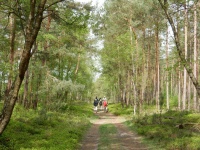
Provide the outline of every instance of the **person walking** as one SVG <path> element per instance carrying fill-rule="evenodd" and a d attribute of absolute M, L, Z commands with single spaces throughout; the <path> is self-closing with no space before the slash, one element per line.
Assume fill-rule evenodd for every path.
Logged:
<path fill-rule="evenodd" d="M 94 100 L 93 104 L 94 106 L 94 110 L 96 114 L 98 109 L 98 107 L 97 109 L 98 103 L 98 99 L 97 96 Z"/>
<path fill-rule="evenodd" d="M 108 107 L 107 109 L 108 103 L 106 97 L 104 95 L 103 102 L 104 112 L 108 112 Z"/>
<path fill-rule="evenodd" d="M 102 100 L 103 99 L 99 98 L 99 102 L 100 110 L 103 110 L 103 105 L 102 107 L 103 103 L 102 105 Z"/>

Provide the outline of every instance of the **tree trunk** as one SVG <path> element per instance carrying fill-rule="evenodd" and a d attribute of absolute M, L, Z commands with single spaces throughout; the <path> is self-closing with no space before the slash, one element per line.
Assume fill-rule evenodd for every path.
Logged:
<path fill-rule="evenodd" d="M 133 111 L 134 115 L 136 115 L 137 107 L 137 94 L 136 87 L 134 83 L 135 82 L 132 82 L 133 86 L 134 100 Z"/>
<path fill-rule="evenodd" d="M 180 68 L 180 64 L 179 62 L 178 76 L 178 109 L 181 110 L 181 83 L 182 79 L 181 76 L 182 78 Z"/>
<path fill-rule="evenodd" d="M 168 70 L 168 51 L 169 47 L 168 38 L 169 33 L 168 24 L 167 25 L 166 40 L 166 70 L 167 68 L 166 75 L 166 99 L 167 109 L 168 111 L 170 107 L 169 104 L 169 80 L 168 73 L 169 75 Z"/>
<path fill-rule="evenodd" d="M 128 70 L 127 74 L 126 87 L 126 96 L 127 94 L 126 99 L 126 105 L 129 106 L 130 104 L 130 82 L 131 84 L 130 79 L 130 71 Z"/>
<path fill-rule="evenodd" d="M 151 46 L 149 42 L 148 44 L 148 55 L 147 62 L 148 76 L 150 77 L 152 77 L 148 79 L 149 84 L 149 88 L 148 89 L 149 93 L 147 94 L 151 95 L 151 97 L 148 96 L 148 104 L 150 104 L 151 103 L 152 105 L 152 98 L 153 100 L 152 96 L 153 98 L 152 94 L 153 96 L 154 92 L 152 92 L 152 88 L 151 85 L 152 79 L 154 81 L 152 78 L 154 78 L 154 75 L 152 75 L 152 70 L 154 70 L 150 68 L 152 68 L 151 63 Z"/>
<path fill-rule="evenodd" d="M 188 16 L 187 3 L 186 1 L 185 4 L 185 27 L 184 25 L 185 33 L 185 60 L 187 60 L 187 50 L 188 52 L 187 47 L 188 45 L 187 42 L 188 37 L 187 39 L 188 33 L 188 18 L 187 20 Z M 187 93 L 186 94 L 187 89 L 186 91 L 187 86 L 186 88 L 187 84 L 187 72 L 185 67 L 184 70 L 184 75 L 183 88 L 182 103 L 182 109 L 185 110 L 186 108 L 186 95 Z"/>
<path fill-rule="evenodd" d="M 194 77 L 197 78 L 197 15 L 196 4 L 194 4 L 194 66 L 193 70 L 194 74 Z M 197 108 L 197 92 L 195 88 L 194 89 L 193 104 L 193 109 L 196 110 Z"/>
<path fill-rule="evenodd" d="M 3 83 L 2 85 L 2 80 L 0 80 L 0 100 L 1 102 L 2 94 L 2 89 L 3 85 L 2 87 Z M 0 74 L 0 78 L 2 79 L 3 75 L 2 71 Z"/>
<path fill-rule="evenodd" d="M 156 56 L 156 107 L 159 112 L 160 108 L 160 75 L 159 60 L 160 56 L 159 55 L 159 46 L 158 48 L 159 43 L 159 39 L 158 35 L 159 37 L 158 29 L 159 31 L 158 26 L 158 22 L 157 25 L 155 33 L 155 42 Z"/>
<path fill-rule="evenodd" d="M 24 108 L 28 109 L 29 105 L 28 107 L 29 103 L 28 105 L 28 91 L 29 77 L 29 73 L 28 68 L 25 74 L 25 80 L 24 85 L 24 89 L 23 102 Z"/>
<path fill-rule="evenodd" d="M 10 61 L 9 59 L 10 64 L 10 68 L 9 73 L 7 86 L 5 95 L 8 96 L 9 92 L 11 88 L 13 77 L 13 68 L 14 60 L 15 44 L 15 38 L 16 22 L 16 18 L 14 14 L 12 12 L 9 18 L 9 22 L 10 34 Z"/>
<path fill-rule="evenodd" d="M 188 103 L 187 110 L 190 111 L 190 104 L 191 100 L 190 102 L 191 98 L 191 80 L 189 78 L 188 83 L 188 96 L 187 100 L 188 98 L 187 105 Z"/>
<path fill-rule="evenodd" d="M 27 24 L 25 30 L 25 42 L 24 47 L 21 58 L 17 74 L 16 75 L 15 80 L 12 86 L 8 96 L 5 99 L 4 105 L 0 116 L 0 134 L 2 134 L 9 122 L 15 105 L 18 95 L 19 90 L 21 86 L 22 82 L 24 78 L 25 73 L 28 67 L 30 58 L 31 56 L 31 50 L 34 43 L 36 39 L 41 26 L 41 24 L 43 17 L 44 6 L 45 6 L 47 0 L 41 0 L 40 5 L 39 3 L 38 8 L 36 5 L 36 0 L 32 0 L 31 2 L 30 0 L 30 10 L 29 19 L 27 22 Z M 36 12 L 36 7 L 37 7 L 37 11 Z"/>

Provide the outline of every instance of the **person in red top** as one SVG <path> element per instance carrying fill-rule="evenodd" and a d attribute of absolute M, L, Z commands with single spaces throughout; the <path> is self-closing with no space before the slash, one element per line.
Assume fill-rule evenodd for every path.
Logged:
<path fill-rule="evenodd" d="M 106 98 L 104 96 L 103 101 L 104 112 L 108 112 L 108 107 L 107 109 L 108 104 Z"/>

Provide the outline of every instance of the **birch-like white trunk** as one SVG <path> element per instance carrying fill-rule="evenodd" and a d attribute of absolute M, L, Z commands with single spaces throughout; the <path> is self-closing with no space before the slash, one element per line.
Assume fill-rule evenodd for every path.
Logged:
<path fill-rule="evenodd" d="M 194 67 L 193 72 L 195 77 L 197 78 L 197 18 L 196 3 L 194 6 Z M 193 109 L 196 110 L 197 106 L 196 108 L 197 104 L 197 92 L 195 87 L 194 86 L 194 90 L 193 103 Z"/>
<path fill-rule="evenodd" d="M 185 4 L 185 23 L 184 27 L 185 37 L 185 59 L 187 59 L 187 42 L 188 38 L 187 40 L 188 28 L 188 21 L 187 17 L 188 15 L 187 4 Z M 182 103 L 182 109 L 185 110 L 186 108 L 186 93 L 187 79 L 187 72 L 185 67 L 184 70 L 184 75 L 183 88 Z"/>
<path fill-rule="evenodd" d="M 169 82 L 168 73 L 168 69 L 166 72 L 166 101 L 168 111 L 170 107 L 169 104 Z M 168 51 L 169 47 L 168 38 L 169 33 L 168 24 L 167 25 L 166 40 L 166 68 L 168 68 Z"/>
<path fill-rule="evenodd" d="M 178 73 L 178 109 L 181 110 L 181 72 L 179 68 Z M 179 66 L 180 68 L 180 64 L 179 62 Z"/>
<path fill-rule="evenodd" d="M 159 65 L 160 67 L 159 62 L 159 46 L 158 48 L 159 42 L 159 37 L 158 37 L 159 35 L 158 26 L 155 32 L 155 42 L 156 56 L 156 76 L 157 74 L 156 79 L 156 107 L 159 112 L 160 110 L 160 74 Z"/>

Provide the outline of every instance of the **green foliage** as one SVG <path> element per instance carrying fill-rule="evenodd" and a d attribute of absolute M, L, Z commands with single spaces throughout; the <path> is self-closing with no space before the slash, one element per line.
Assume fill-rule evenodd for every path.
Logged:
<path fill-rule="evenodd" d="M 134 110 L 133 106 L 130 105 L 126 106 L 125 103 L 123 108 L 121 103 L 111 103 L 113 104 L 109 104 L 109 111 L 116 115 L 122 115 L 131 116 L 132 118 L 133 114 L 133 110 Z M 143 116 L 147 114 L 151 114 L 155 112 L 156 112 L 155 106 L 153 105 L 144 105 L 141 109 L 140 115 L 137 110 L 137 115 L 138 113 L 137 117 Z"/>
<path fill-rule="evenodd" d="M 172 108 L 177 107 L 178 107 L 178 96 L 172 96 L 170 99 L 170 105 Z"/>
<path fill-rule="evenodd" d="M 133 113 L 133 108 L 130 106 L 124 107 L 124 109 L 120 103 L 117 104 L 109 104 L 108 109 L 109 107 L 109 111 L 113 113 L 113 114 L 118 116 L 119 115 L 132 115 Z"/>
<path fill-rule="evenodd" d="M 200 139 L 199 137 L 200 133 L 199 126 L 200 128 L 200 114 L 195 114 L 185 111 L 181 112 L 173 111 L 169 111 L 163 114 L 155 114 L 147 116 L 148 115 L 139 118 L 135 118 L 131 121 L 126 123 L 129 127 L 135 130 L 140 134 L 146 137 L 148 142 L 161 148 L 172 150 L 170 149 L 178 149 L 193 150 L 200 149 L 199 145 Z"/>
<path fill-rule="evenodd" d="M 19 106 L 16 107 L 14 111 L 13 118 L 9 124 L 6 131 L 0 137 L 0 149 L 11 150 L 21 149 L 24 150 L 32 149 L 43 150 L 48 150 L 67 149 L 72 150 L 77 148 L 77 146 L 86 130 L 90 125 L 88 118 L 92 116 L 93 112 L 89 105 L 85 103 L 81 102 L 82 103 L 76 103 L 72 105 L 66 105 L 66 108 L 61 110 L 61 112 L 51 112 L 44 109 L 39 109 L 38 111 L 30 110 L 26 110 Z"/>
<path fill-rule="evenodd" d="M 48 103 L 46 108 L 58 110 L 66 100 L 79 99 L 80 96 L 84 99 L 88 98 L 87 92 L 91 89 L 93 79 L 93 75 L 91 72 L 92 59 L 88 55 L 90 49 L 88 37 L 89 32 L 88 25 L 90 18 L 91 7 L 90 4 L 83 4 L 71 1 L 63 1 L 61 5 L 58 0 L 56 3 L 50 1 L 45 3 L 51 11 L 47 11 L 43 19 L 41 27 L 35 42 L 36 43 L 33 47 L 32 56 L 28 66 L 29 77 L 27 77 L 28 89 L 27 97 L 30 98 L 38 104 L 36 105 L 44 105 L 44 103 Z M 22 50 L 24 46 L 22 41 L 26 41 L 23 33 L 26 26 L 26 21 L 30 11 L 30 3 L 23 0 L 18 3 L 5 1 L 1 2 L 0 15 L 1 19 L 0 30 L 0 45 L 2 48 L 0 52 L 0 80 L 1 84 L 0 89 L 1 93 L 4 92 L 8 82 L 8 79 L 12 74 L 13 78 L 17 75 L 18 71 L 14 71 L 19 67 L 19 59 L 21 59 Z M 16 30 L 14 31 L 16 35 L 13 43 L 15 54 L 13 64 L 10 64 L 10 46 L 11 28 L 10 21 L 11 17 L 16 18 Z M 23 81 L 19 94 L 19 95 L 23 104 L 24 85 Z M 41 2 L 37 1 L 36 6 Z M 17 8 L 20 7 L 20 12 Z M 37 10 L 38 6 L 34 9 Z M 31 7 L 35 7 L 32 4 Z M 21 18 L 18 16 L 24 16 Z M 71 94 L 69 98 L 68 94 Z M 32 104 L 28 106 L 30 108 Z M 78 69 L 76 73 L 74 72 Z M 30 103 L 31 99 L 28 103 Z"/>

